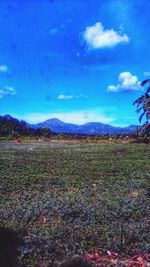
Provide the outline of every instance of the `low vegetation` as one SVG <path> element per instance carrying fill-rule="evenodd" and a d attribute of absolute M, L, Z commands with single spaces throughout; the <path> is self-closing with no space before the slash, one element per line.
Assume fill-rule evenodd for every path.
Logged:
<path fill-rule="evenodd" d="M 150 210 L 149 206 L 150 188 L 149 177 L 150 179 L 150 166 L 149 162 L 150 146 L 145 144 L 124 144 L 106 143 L 104 144 L 85 142 L 28 142 L 17 143 L 0 141 L 0 188 L 1 193 L 0 218 L 0 226 L 17 234 L 20 240 L 18 246 L 17 267 L 42 266 L 51 266 L 53 263 L 66 261 L 74 255 L 80 255 L 94 251 L 100 251 L 105 253 L 107 250 L 116 252 L 123 257 L 130 256 L 140 253 L 142 255 L 150 250 L 149 243 L 150 238 L 149 225 L 149 218 Z"/>

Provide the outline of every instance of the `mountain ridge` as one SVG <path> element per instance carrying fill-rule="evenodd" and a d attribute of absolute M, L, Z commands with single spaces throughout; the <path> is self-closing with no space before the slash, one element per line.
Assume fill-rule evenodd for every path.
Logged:
<path fill-rule="evenodd" d="M 88 135 L 105 134 L 131 134 L 135 132 L 137 130 L 138 126 L 136 125 L 131 125 L 124 127 L 118 127 L 107 124 L 106 124 L 99 122 L 90 122 L 83 124 L 80 125 L 71 123 L 66 123 L 62 121 L 57 118 L 52 118 L 40 123 L 38 123 L 34 125 L 31 126 L 36 128 L 45 127 L 51 129 L 51 131 L 57 133 L 84 134 Z"/>

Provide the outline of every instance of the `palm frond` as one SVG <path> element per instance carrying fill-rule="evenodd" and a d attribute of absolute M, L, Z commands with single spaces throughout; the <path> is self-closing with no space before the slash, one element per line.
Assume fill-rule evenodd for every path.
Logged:
<path fill-rule="evenodd" d="M 146 94 L 150 93 L 150 86 L 148 86 L 146 93 L 148 93 Z"/>
<path fill-rule="evenodd" d="M 144 95 L 143 95 L 137 99 L 132 103 L 134 104 L 132 105 L 139 104 L 143 101 Z"/>
<path fill-rule="evenodd" d="M 146 83 L 150 83 L 150 79 L 147 79 L 141 82 L 141 86 L 144 86 Z"/>
<path fill-rule="evenodd" d="M 140 116 L 139 119 L 140 124 L 142 120 L 142 119 L 145 114 L 145 110 Z"/>

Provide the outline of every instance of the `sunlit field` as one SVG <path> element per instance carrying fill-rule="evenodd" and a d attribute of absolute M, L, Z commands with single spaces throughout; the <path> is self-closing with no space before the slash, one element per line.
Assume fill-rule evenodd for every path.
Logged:
<path fill-rule="evenodd" d="M 12 256 L 11 264 L 17 260 L 17 266 L 35 266 L 41 262 L 47 265 L 57 261 L 62 262 L 74 255 L 96 250 L 105 251 L 109 250 L 117 252 L 122 255 L 133 255 L 138 252 L 141 253 L 148 253 L 150 236 L 149 226 L 150 220 L 149 216 L 150 212 L 149 200 L 150 194 L 150 145 L 142 144 L 132 144 L 126 143 L 122 144 L 108 143 L 102 144 L 86 142 L 72 142 L 68 143 L 62 142 L 41 142 L 23 141 L 22 143 L 8 142 L 0 141 L 0 148 L 0 223 L 1 229 L 5 228 L 12 232 L 16 237 L 16 250 Z M 1 248 L 4 245 L 1 240 Z"/>

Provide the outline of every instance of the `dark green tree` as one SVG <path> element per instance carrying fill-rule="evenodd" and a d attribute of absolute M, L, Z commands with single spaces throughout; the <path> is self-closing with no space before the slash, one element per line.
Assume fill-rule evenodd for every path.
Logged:
<path fill-rule="evenodd" d="M 149 136 L 150 134 L 150 79 L 145 79 L 141 84 L 142 87 L 146 85 L 147 85 L 147 87 L 145 93 L 140 97 L 136 100 L 134 101 L 133 105 L 136 105 L 136 111 L 137 113 L 141 113 L 139 119 L 140 124 L 145 116 L 145 121 L 143 125 L 139 128 L 141 129 L 139 130 L 142 135 L 146 135 Z"/>
<path fill-rule="evenodd" d="M 47 127 L 39 127 L 41 128 L 37 128 L 35 132 L 36 135 L 40 137 L 42 137 L 49 138 L 51 135 L 51 130 Z"/>

